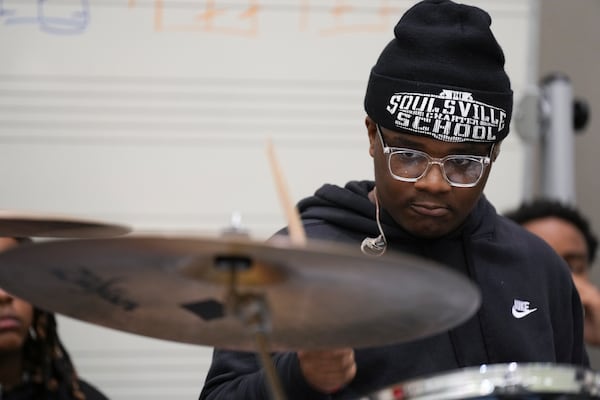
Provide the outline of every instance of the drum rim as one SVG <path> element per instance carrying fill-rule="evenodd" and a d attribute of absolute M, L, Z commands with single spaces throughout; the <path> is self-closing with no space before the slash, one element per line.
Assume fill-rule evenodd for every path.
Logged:
<path fill-rule="evenodd" d="M 408 399 L 423 400 L 451 400 L 475 398 L 484 396 L 499 395 L 522 395 L 535 393 L 540 394 L 550 393 L 573 394 L 596 396 L 600 395 L 600 373 L 585 367 L 566 364 L 540 363 L 518 363 L 514 362 L 502 364 L 484 364 L 480 366 L 469 367 L 432 374 L 402 382 L 388 387 L 378 392 L 379 396 L 375 396 L 373 400 L 404 400 Z"/>

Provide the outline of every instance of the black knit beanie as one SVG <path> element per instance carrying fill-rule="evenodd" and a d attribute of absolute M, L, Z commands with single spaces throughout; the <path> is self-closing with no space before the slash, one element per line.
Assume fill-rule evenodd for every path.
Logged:
<path fill-rule="evenodd" d="M 460 4 L 447 0 L 425 0 L 416 4 L 403 15 L 394 30 L 395 37 L 385 48 L 371 71 L 365 98 L 365 110 L 370 117 L 382 126 L 389 129 L 433 138 L 448 142 L 499 142 L 507 136 L 512 113 L 513 95 L 508 77 L 504 69 L 505 58 L 502 50 L 490 29 L 491 19 L 488 13 L 476 7 Z"/>

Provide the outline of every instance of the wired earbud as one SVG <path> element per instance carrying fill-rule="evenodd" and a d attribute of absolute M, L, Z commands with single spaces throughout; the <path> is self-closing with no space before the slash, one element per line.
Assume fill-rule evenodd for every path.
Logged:
<path fill-rule="evenodd" d="M 360 249 L 363 254 L 367 255 L 376 256 L 380 256 L 384 254 L 387 248 L 387 242 L 380 221 L 380 209 L 376 189 L 373 189 L 375 201 L 376 211 L 376 221 L 380 234 L 379 236 L 375 238 L 367 237 L 362 241 Z"/>

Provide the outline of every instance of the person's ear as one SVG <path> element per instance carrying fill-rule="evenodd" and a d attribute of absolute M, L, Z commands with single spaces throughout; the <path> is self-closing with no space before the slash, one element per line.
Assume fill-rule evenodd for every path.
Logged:
<path fill-rule="evenodd" d="M 492 162 L 495 162 L 497 158 L 500 153 L 500 150 L 502 142 L 501 140 L 500 142 L 496 143 L 493 150 L 492 155 Z"/>
<path fill-rule="evenodd" d="M 377 141 L 377 130 L 375 122 L 368 116 L 365 119 L 365 126 L 366 124 L 369 140 L 369 153 L 373 158 L 375 154 L 375 148 Z"/>

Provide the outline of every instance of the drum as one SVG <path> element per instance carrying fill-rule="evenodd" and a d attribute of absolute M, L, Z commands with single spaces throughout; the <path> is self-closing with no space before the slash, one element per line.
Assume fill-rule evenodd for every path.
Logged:
<path fill-rule="evenodd" d="M 467 368 L 454 372 L 433 375 L 422 379 L 416 379 L 393 385 L 377 392 L 367 398 L 371 400 L 442 400 L 467 399 L 525 399 L 529 400 L 544 399 L 600 399 L 600 373 L 585 368 L 568 365 L 511 363 L 484 365 L 479 367 Z"/>

